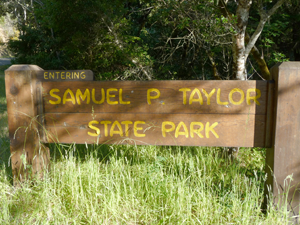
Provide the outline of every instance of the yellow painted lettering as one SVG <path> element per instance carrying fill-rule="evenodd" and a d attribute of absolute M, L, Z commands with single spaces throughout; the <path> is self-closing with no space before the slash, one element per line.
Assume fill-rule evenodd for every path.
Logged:
<path fill-rule="evenodd" d="M 119 100 L 120 104 L 130 104 L 130 101 L 123 101 L 122 94 L 123 94 L 123 90 L 121 89 L 119 89 Z"/>
<path fill-rule="evenodd" d="M 95 90 L 93 87 L 92 92 L 92 101 L 96 104 L 102 104 L 104 102 L 105 98 L 105 92 L 103 88 L 101 88 L 101 96 L 102 96 L 100 101 L 97 101 L 95 98 Z"/>
<path fill-rule="evenodd" d="M 147 92 L 147 102 L 150 106 L 151 102 L 151 99 L 156 99 L 160 97 L 160 92 L 159 90 L 155 88 L 150 88 L 152 89 L 148 89 Z M 153 96 L 150 95 L 151 92 L 155 92 L 157 94 Z"/>
<path fill-rule="evenodd" d="M 65 79 L 65 72 L 61 72 L 61 79 Z"/>
<path fill-rule="evenodd" d="M 169 132 L 174 131 L 175 129 L 175 124 L 173 122 L 169 121 L 164 121 L 162 124 L 162 133 L 163 137 L 166 137 L 166 133 Z M 171 126 L 171 128 L 166 128 L 167 124 L 169 126 Z"/>
<path fill-rule="evenodd" d="M 230 103 L 234 104 L 235 105 L 240 105 L 244 100 L 245 95 L 244 94 L 243 90 L 242 90 L 238 88 L 235 88 L 231 90 L 229 94 L 229 99 Z M 236 92 L 240 93 L 241 97 L 239 101 L 237 101 L 237 102 L 233 100 L 233 94 Z"/>
<path fill-rule="evenodd" d="M 74 72 L 74 77 L 75 79 L 79 79 L 79 72 Z"/>
<path fill-rule="evenodd" d="M 254 101 L 256 105 L 260 105 L 260 103 L 257 99 L 261 97 L 261 91 L 259 89 L 251 88 L 252 89 L 248 89 L 247 92 L 247 105 L 250 105 L 251 104 L 250 100 L 253 100 Z M 256 94 L 256 96 L 250 96 L 251 91 L 252 92 L 255 92 Z"/>
<path fill-rule="evenodd" d="M 55 72 L 57 76 L 57 79 L 59 79 L 59 72 Z"/>
<path fill-rule="evenodd" d="M 210 127 L 210 123 L 208 122 L 207 121 L 205 128 L 205 134 L 206 138 L 209 138 L 209 132 L 212 132 L 216 138 L 219 138 L 219 135 L 215 132 L 214 128 L 218 125 L 218 122 L 213 123 Z"/>
<path fill-rule="evenodd" d="M 108 135 L 108 126 L 106 125 L 111 124 L 111 121 L 101 121 L 101 124 L 104 124 L 104 132 L 105 130 L 104 134 L 105 132 L 105 137 L 109 136 Z"/>
<path fill-rule="evenodd" d="M 119 134 L 122 138 L 123 134 L 123 131 L 121 125 L 118 121 L 115 121 L 112 125 L 110 130 L 110 134 L 111 138 L 114 134 Z M 118 129 L 119 130 L 114 130 L 117 125 Z"/>
<path fill-rule="evenodd" d="M 179 123 L 176 128 L 175 133 L 175 138 L 178 138 L 179 135 L 183 135 L 187 138 L 189 137 L 188 130 L 184 122 L 179 122 Z M 184 131 L 180 131 L 180 130 L 182 126 Z"/>
<path fill-rule="evenodd" d="M 199 89 L 195 88 L 192 92 L 189 99 L 189 104 L 192 104 L 194 102 L 199 102 L 201 106 L 202 104 L 203 106 L 203 99 L 201 93 Z M 194 97 L 197 92 L 198 98 L 195 99 Z"/>
<path fill-rule="evenodd" d="M 143 129 L 142 127 L 138 127 L 139 124 L 145 124 L 145 122 L 143 121 L 135 121 L 134 124 L 134 136 L 139 137 L 145 137 L 145 134 L 140 134 L 136 131 L 140 130 L 144 130 Z"/>
<path fill-rule="evenodd" d="M 194 134 L 196 134 L 201 138 L 205 137 L 201 134 L 201 132 L 202 130 L 203 132 L 204 126 L 202 122 L 191 122 L 190 125 L 190 134 L 191 138 L 194 138 Z M 196 126 L 200 126 L 199 127 L 198 129 L 193 128 Z"/>
<path fill-rule="evenodd" d="M 93 136 L 98 136 L 100 133 L 100 129 L 92 125 L 97 124 L 99 124 L 99 122 L 95 120 L 91 121 L 90 121 L 88 125 L 88 127 L 94 130 L 95 132 L 96 133 L 88 132 L 88 135 Z"/>
<path fill-rule="evenodd" d="M 90 93 L 89 89 L 86 89 L 83 95 L 80 89 L 77 89 L 76 94 L 76 99 L 79 106 L 81 104 L 80 99 L 80 97 L 83 102 L 86 98 L 86 103 L 89 104 L 90 102 Z"/>
<path fill-rule="evenodd" d="M 114 88 L 110 88 L 108 89 L 107 90 L 107 103 L 113 105 L 118 104 L 118 101 L 111 101 L 110 98 L 114 98 L 116 96 L 114 95 L 109 93 L 112 91 L 118 91 L 118 90 Z"/>
<path fill-rule="evenodd" d="M 52 72 L 49 72 L 49 79 L 55 79 L 55 73 L 54 72 L 50 73 Z"/>
<path fill-rule="evenodd" d="M 70 89 L 68 89 L 64 92 L 63 99 L 63 103 L 64 105 L 67 101 L 71 101 L 75 106 L 76 101 L 75 103 L 75 97 L 73 93 Z M 67 98 L 68 93 L 70 96 L 70 98 Z"/>
<path fill-rule="evenodd" d="M 66 72 L 66 79 L 71 79 L 70 75 L 72 74 L 70 72 Z"/>
<path fill-rule="evenodd" d="M 48 72 L 44 72 L 44 79 L 48 79 Z"/>
<path fill-rule="evenodd" d="M 87 78 L 86 77 L 85 73 L 83 72 L 80 73 L 80 78 L 83 79 Z"/>
<path fill-rule="evenodd" d="M 133 122 L 129 121 L 122 121 L 121 124 L 125 125 L 125 136 L 128 137 L 129 135 L 129 124 L 133 124 Z"/>
<path fill-rule="evenodd" d="M 206 96 L 207 100 L 207 105 L 210 105 L 210 99 L 215 92 L 215 88 L 213 89 L 212 90 L 209 94 L 208 94 L 205 89 L 202 89 L 203 94 Z"/>
<path fill-rule="evenodd" d="M 227 105 L 230 103 L 228 102 L 222 102 L 220 98 L 221 98 L 221 89 L 219 88 L 217 92 L 217 104 L 220 105 Z"/>
<path fill-rule="evenodd" d="M 55 98 L 58 100 L 56 101 L 49 100 L 49 103 L 52 104 L 60 104 L 61 102 L 61 97 L 53 93 L 56 92 L 60 92 L 60 90 L 58 89 L 51 89 L 50 92 L 50 96 Z"/>
<path fill-rule="evenodd" d="M 186 105 L 187 103 L 187 91 L 191 91 L 191 89 L 187 88 L 182 88 L 178 90 L 183 92 L 183 104 Z"/>

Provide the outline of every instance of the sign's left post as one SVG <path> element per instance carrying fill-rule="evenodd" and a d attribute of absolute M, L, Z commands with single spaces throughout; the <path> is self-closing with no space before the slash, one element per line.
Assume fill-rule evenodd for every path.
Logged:
<path fill-rule="evenodd" d="M 43 132 L 42 116 L 43 112 L 42 93 L 42 88 L 41 83 L 37 78 L 37 73 L 43 69 L 34 65 L 13 65 L 5 71 L 5 79 L 9 132 L 12 172 L 14 185 L 18 186 L 19 183 L 27 179 L 42 178 L 44 174 L 49 168 L 50 156 L 49 149 L 43 142 L 44 137 Z"/>

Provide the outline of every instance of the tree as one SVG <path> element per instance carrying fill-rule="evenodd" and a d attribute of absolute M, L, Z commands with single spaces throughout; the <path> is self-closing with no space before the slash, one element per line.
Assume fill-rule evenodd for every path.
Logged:
<path fill-rule="evenodd" d="M 268 1 L 263 5 L 261 1 L 253 1 L 248 0 L 238 1 L 206 1 L 202 0 L 196 1 L 183 1 L 163 0 L 152 4 L 152 10 L 148 17 L 148 22 L 141 37 L 146 42 L 151 44 L 150 53 L 156 60 L 156 66 L 154 69 L 158 74 L 167 72 L 178 79 L 192 79 L 199 78 L 199 74 L 203 73 L 200 69 L 205 69 L 205 74 L 211 74 L 210 79 L 247 79 L 247 68 L 250 62 L 249 53 L 259 67 L 255 70 L 260 70 L 261 76 L 265 79 L 271 79 L 268 65 L 264 59 L 263 55 L 255 45 L 266 23 L 279 7 L 283 4 L 284 0 L 280 0 L 275 3 Z M 185 74 L 183 77 L 179 75 L 174 75 L 176 70 L 179 74 Z M 208 72 L 209 67 L 212 72 Z M 199 68 L 197 65 L 203 65 Z M 254 61 L 251 65 L 255 65 Z"/>
<path fill-rule="evenodd" d="M 230 71 L 229 67 L 230 61 L 226 55 L 228 49 L 231 41 L 228 41 L 231 33 L 230 28 L 220 20 L 217 16 L 219 12 L 214 8 L 211 2 L 207 1 L 164 1 L 156 1 L 151 6 L 152 10 L 148 17 L 148 20 L 140 36 L 150 46 L 149 52 L 155 60 L 155 75 L 157 78 L 172 79 L 220 79 L 221 73 L 224 77 L 229 75 Z M 226 68 L 219 74 L 217 67 Z M 216 54 L 221 57 L 215 58 Z"/>
<path fill-rule="evenodd" d="M 290 60 L 300 61 L 300 32 L 299 28 L 300 24 L 300 2 L 296 0 L 291 0 L 284 3 L 280 10 L 280 13 L 274 15 L 266 26 L 265 32 L 262 35 L 263 44 L 267 45 L 267 50 L 265 55 L 270 58 L 270 63 L 277 59 L 283 60 L 290 58 Z"/>
<path fill-rule="evenodd" d="M 65 0 L 35 0 L 32 6 L 27 12 L 30 16 L 22 17 L 24 22 L 19 24 L 22 31 L 20 36 L 20 40 L 10 42 L 10 47 L 17 53 L 16 60 L 19 63 L 32 63 L 37 64 L 46 69 L 50 68 L 55 69 L 69 68 L 76 69 L 92 69 L 99 78 L 110 79 L 120 78 L 151 79 L 151 61 L 147 54 L 146 46 L 139 42 L 139 38 L 131 34 L 129 21 L 125 16 L 128 10 L 124 6 L 124 0 L 114 0 L 109 2 L 94 0 L 90 0 L 86 1 L 82 0 L 75 1 Z"/>
<path fill-rule="evenodd" d="M 235 16 L 234 18 L 228 10 L 227 5 L 229 1 L 220 0 L 219 5 L 220 9 L 227 18 L 229 18 L 235 29 L 235 33 L 232 37 L 233 41 L 233 56 L 235 69 L 234 70 L 234 77 L 239 80 L 243 80 L 247 79 L 247 75 L 246 62 L 251 51 L 256 51 L 251 49 L 255 48 L 255 44 L 261 33 L 263 29 L 265 24 L 268 20 L 276 11 L 286 0 L 279 0 L 267 11 L 267 7 L 263 5 L 262 0 L 256 0 L 256 7 L 259 14 L 260 18 L 259 22 L 255 30 L 249 38 L 246 29 L 248 24 L 250 11 L 253 1 L 251 0 L 241 0 L 237 2 L 237 6 Z M 259 56 L 255 58 L 259 60 Z M 270 79 L 270 76 L 265 78 Z"/>
<path fill-rule="evenodd" d="M 113 0 L 109 2 L 94 0 L 83 1 L 57 0 L 11 0 L 9 4 L 15 6 L 14 11 L 19 23 L 21 34 L 19 41 L 12 41 L 10 46 L 17 54 L 16 60 L 20 63 L 36 63 L 45 68 L 89 68 L 103 78 L 118 79 L 130 78 L 135 79 L 187 79 L 248 79 L 247 71 L 258 70 L 264 79 L 270 79 L 270 73 L 268 67 L 273 59 L 280 60 L 284 48 L 277 45 L 278 53 L 265 54 L 265 47 L 261 47 L 264 41 L 275 40 L 271 36 L 272 30 L 275 26 L 267 24 L 267 32 L 261 33 L 266 24 L 273 20 L 269 19 L 285 1 L 285 7 L 290 9 L 294 6 L 289 6 L 287 0 L 278 0 L 274 2 L 267 0 L 213 0 L 182 1 L 172 0 Z M 277 21 L 281 20 L 280 15 L 276 14 Z M 288 0 L 294 2 L 289 4 L 297 4 L 297 0 Z M 267 55 L 268 63 L 263 57 Z M 298 33 L 293 29 L 294 34 Z"/>

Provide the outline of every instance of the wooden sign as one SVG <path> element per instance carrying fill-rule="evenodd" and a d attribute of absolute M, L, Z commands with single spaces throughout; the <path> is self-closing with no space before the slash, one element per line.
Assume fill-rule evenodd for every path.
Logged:
<path fill-rule="evenodd" d="M 267 179 L 265 188 L 266 194 L 271 191 L 274 197 L 274 202 L 279 204 L 283 199 L 294 200 L 289 206 L 289 210 L 297 210 L 300 202 L 300 193 L 298 187 L 300 180 L 300 155 L 298 149 L 300 145 L 300 88 L 300 62 L 285 62 L 274 67 L 271 72 L 275 81 L 116 81 L 106 82 L 92 81 L 92 73 L 87 71 L 45 71 L 37 66 L 29 65 L 14 65 L 5 71 L 5 77 L 12 171 L 15 185 L 29 176 L 36 175 L 43 176 L 45 170 L 49 170 L 49 161 L 50 155 L 46 143 L 56 142 L 67 143 L 92 143 L 154 145 L 174 145 L 246 147 L 268 147 L 266 162 Z M 289 182 L 285 178 L 292 174 L 294 179 Z M 30 167 L 30 172 L 23 163 L 24 159 Z"/>
<path fill-rule="evenodd" d="M 43 83 L 44 125 L 49 133 L 46 142 L 83 143 L 137 144 L 199 146 L 243 146 L 247 147 L 260 146 L 266 146 L 266 119 L 268 99 L 268 89 L 269 83 L 264 81 L 132 81 L 97 82 L 77 82 L 67 83 L 47 82 Z"/>
<path fill-rule="evenodd" d="M 92 81 L 94 80 L 94 76 L 92 71 L 90 70 L 45 70 L 41 71 L 38 71 L 37 74 L 37 79 L 43 81 L 43 82 L 52 81 Z"/>

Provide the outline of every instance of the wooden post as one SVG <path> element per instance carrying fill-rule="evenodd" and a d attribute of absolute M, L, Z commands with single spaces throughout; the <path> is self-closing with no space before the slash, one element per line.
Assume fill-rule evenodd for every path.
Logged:
<path fill-rule="evenodd" d="M 267 150 L 266 171 L 268 176 L 265 188 L 265 195 L 270 189 L 274 197 L 274 203 L 280 207 L 287 204 L 289 210 L 293 210 L 294 213 L 298 214 L 299 210 L 300 196 L 299 188 L 300 180 L 300 62 L 283 62 L 285 63 L 278 64 L 271 69 L 272 76 L 275 81 L 274 94 L 274 105 L 273 109 L 274 123 L 272 147 Z M 292 179 L 287 177 L 292 174 Z"/>
<path fill-rule="evenodd" d="M 49 161 L 50 157 L 48 148 L 44 145 L 41 142 L 43 138 L 42 130 L 40 125 L 41 119 L 38 115 L 42 114 L 41 84 L 36 78 L 37 71 L 42 71 L 40 67 L 33 65 L 13 65 L 5 71 L 5 78 L 9 131 L 10 145 L 12 170 L 14 185 L 18 185 L 19 181 L 23 181 L 27 178 L 32 178 L 37 175 L 39 178 L 43 177 L 44 171 L 48 169 Z"/>

